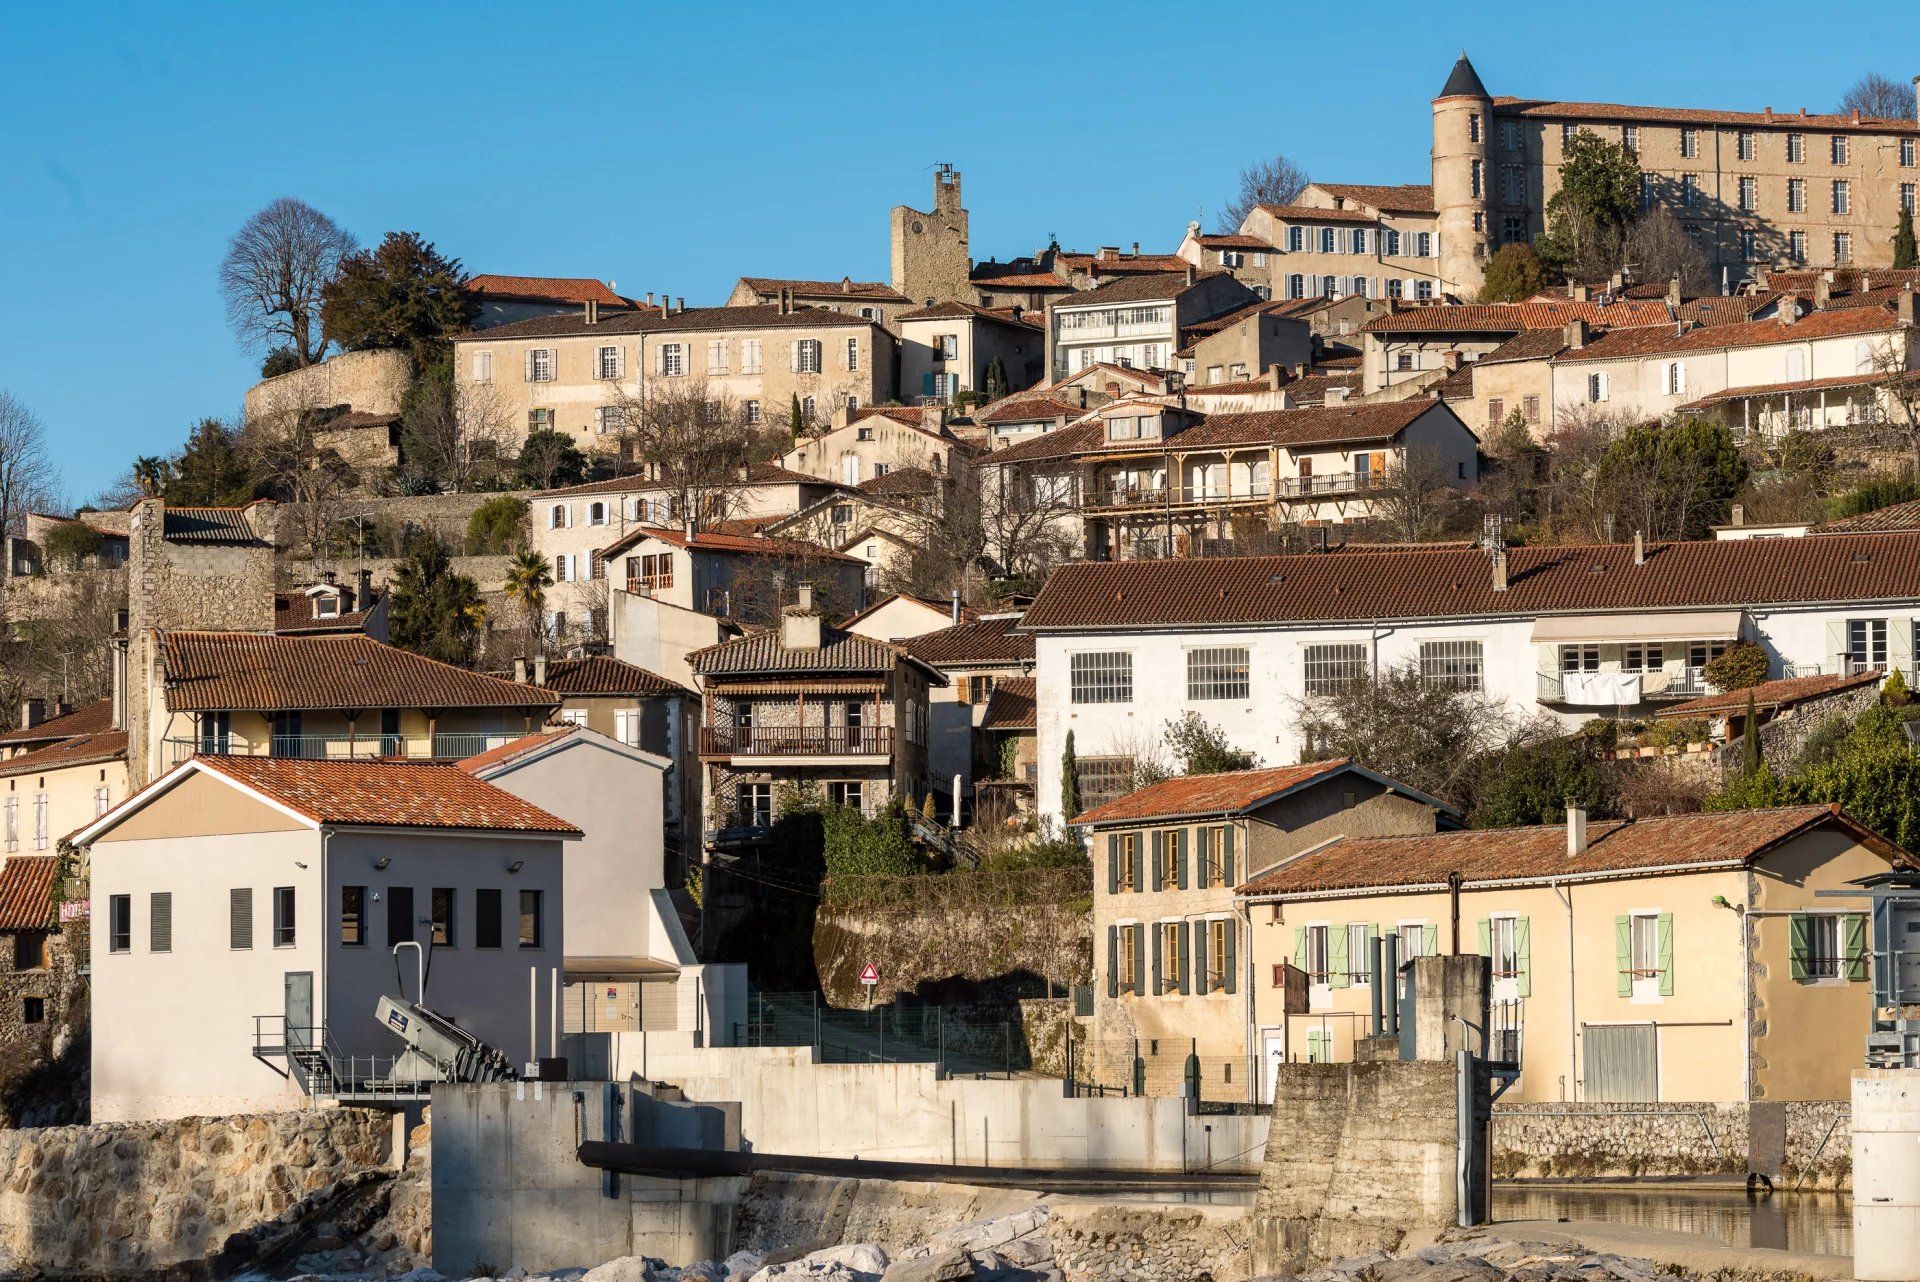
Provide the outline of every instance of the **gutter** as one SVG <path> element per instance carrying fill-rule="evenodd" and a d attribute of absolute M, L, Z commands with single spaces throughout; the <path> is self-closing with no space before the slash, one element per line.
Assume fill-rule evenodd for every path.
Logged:
<path fill-rule="evenodd" d="M 1747 860 L 1736 860 L 1603 870 L 1581 874 L 1485 879 L 1462 882 L 1463 888 L 1473 891 L 1492 888 L 1548 886 L 1629 879 L 1642 876 L 1674 875 L 1704 871 L 1723 871 L 1747 867 Z M 1255 892 L 1245 897 L 1248 902 L 1304 902 L 1359 898 L 1385 894 L 1439 893 L 1451 889 L 1448 881 L 1423 883 L 1395 883 L 1369 887 L 1347 887 L 1317 891 L 1279 892 Z"/>

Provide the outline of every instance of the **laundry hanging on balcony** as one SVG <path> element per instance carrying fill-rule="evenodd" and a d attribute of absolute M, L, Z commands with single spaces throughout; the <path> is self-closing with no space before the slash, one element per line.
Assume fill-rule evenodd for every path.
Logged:
<path fill-rule="evenodd" d="M 1639 703 L 1642 698 L 1642 672 L 1595 671 L 1591 672 L 1567 672 L 1562 675 L 1563 701 L 1573 706 L 1592 707 L 1626 706 Z"/>

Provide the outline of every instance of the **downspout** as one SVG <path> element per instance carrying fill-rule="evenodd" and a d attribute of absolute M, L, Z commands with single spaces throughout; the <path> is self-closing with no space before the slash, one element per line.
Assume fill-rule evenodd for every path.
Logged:
<path fill-rule="evenodd" d="M 326 1014 L 330 1000 L 330 989 L 327 983 L 328 960 L 330 956 L 329 937 L 325 926 L 331 881 L 330 844 L 335 829 L 330 826 L 322 828 L 322 851 L 318 899 L 321 925 L 320 934 L 321 945 L 318 966 L 318 988 L 315 1017 L 319 1024 L 321 1049 L 325 1048 L 327 1023 Z M 363 934 L 370 929 L 371 908 L 364 895 L 361 907 Z"/>
<path fill-rule="evenodd" d="M 1461 956 L 1460 943 L 1460 894 L 1462 878 L 1458 870 L 1448 872 L 1447 878 L 1450 918 L 1450 955 Z"/>
<path fill-rule="evenodd" d="M 1557 881 L 1550 884 L 1565 906 L 1567 944 L 1569 1032 L 1569 1059 L 1568 1088 L 1573 1102 L 1579 1101 L 1579 1025 L 1577 1015 L 1577 1000 L 1574 935 L 1574 919 L 1571 885 L 1564 886 Z"/>

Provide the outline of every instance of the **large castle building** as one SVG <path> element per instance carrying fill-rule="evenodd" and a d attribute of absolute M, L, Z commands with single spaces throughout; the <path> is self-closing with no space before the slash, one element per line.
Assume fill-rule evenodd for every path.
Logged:
<path fill-rule="evenodd" d="M 1492 96 L 1463 52 L 1432 105 L 1431 187 L 1367 187 L 1315 182 L 1292 206 L 1259 206 L 1242 224 L 1239 237 L 1206 239 L 1262 242 L 1193 249 L 1228 262 L 1256 253 L 1267 265 L 1273 297 L 1320 295 L 1422 298 L 1443 293 L 1471 299 L 1482 284 L 1485 260 L 1505 243 L 1530 242 L 1543 231 L 1567 144 L 1583 130 L 1633 151 L 1642 170 L 1641 209 L 1665 208 L 1699 241 L 1719 284 L 1730 287 L 1766 268 L 1888 267 L 1900 209 L 1915 210 L 1920 163 L 1920 78 L 1916 78 L 1916 114 L 1890 119 L 1805 111 L 1728 111 Z"/>

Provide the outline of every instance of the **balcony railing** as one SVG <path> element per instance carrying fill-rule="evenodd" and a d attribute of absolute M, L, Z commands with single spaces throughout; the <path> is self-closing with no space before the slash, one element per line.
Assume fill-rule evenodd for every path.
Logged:
<path fill-rule="evenodd" d="M 267 756 L 284 759 L 315 760 L 372 760 L 377 759 L 460 760 L 520 737 L 514 732 L 455 732 L 434 735 L 430 744 L 425 736 L 380 735 L 276 735 L 264 740 L 248 741 L 231 737 L 219 740 L 169 739 L 164 742 L 164 757 L 169 768 L 194 756 Z"/>
<path fill-rule="evenodd" d="M 879 726 L 755 726 L 751 727 L 703 727 L 700 739 L 700 753 L 711 756 L 812 755 L 828 756 L 890 755 L 892 739 L 891 727 Z"/>
<path fill-rule="evenodd" d="M 1642 677 L 1641 698 L 1644 702 L 1681 701 L 1700 697 L 1712 692 L 1703 668 L 1686 668 L 1623 674 Z M 1538 676 L 1538 701 L 1552 703 L 1565 702 L 1567 698 L 1565 678 L 1580 675 L 1599 675 L 1598 673 L 1540 672 Z"/>
<path fill-rule="evenodd" d="M 1279 493 L 1282 498 L 1299 498 L 1365 492 L 1382 488 L 1386 482 L 1385 473 L 1370 472 L 1348 472 L 1280 479 Z"/>
<path fill-rule="evenodd" d="M 1265 481 L 1251 486 L 1231 489 L 1223 485 L 1203 485 L 1180 487 L 1106 487 L 1095 491 L 1092 506 L 1121 508 L 1132 507 L 1158 508 L 1170 505 L 1175 506 L 1261 502 L 1271 497 L 1271 488 Z"/>
<path fill-rule="evenodd" d="M 626 591 L 632 594 L 651 594 L 673 588 L 674 577 L 671 571 L 660 573 L 629 576 L 626 581 Z"/>

